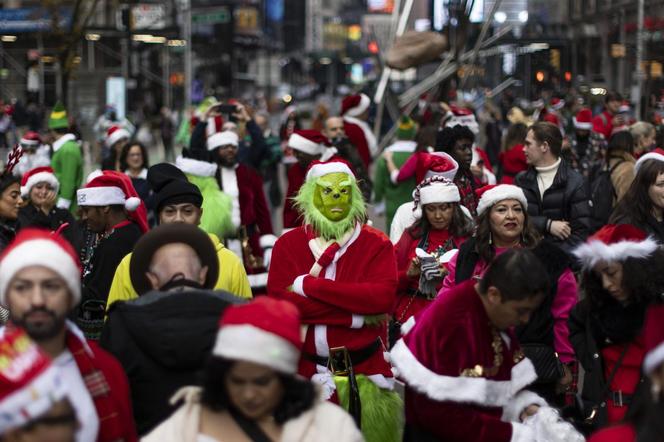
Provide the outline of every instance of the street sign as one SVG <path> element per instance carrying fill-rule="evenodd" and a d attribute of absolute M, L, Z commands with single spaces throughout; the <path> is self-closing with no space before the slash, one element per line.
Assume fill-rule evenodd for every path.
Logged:
<path fill-rule="evenodd" d="M 192 12 L 192 23 L 198 25 L 204 25 L 219 24 L 230 23 L 231 17 L 229 10 L 225 7 L 222 8 L 208 9 L 198 12 Z"/>
<path fill-rule="evenodd" d="M 139 4 L 131 8 L 132 18 L 132 30 L 155 30 L 164 29 L 167 25 L 166 21 L 167 15 L 166 6 L 162 4 Z"/>

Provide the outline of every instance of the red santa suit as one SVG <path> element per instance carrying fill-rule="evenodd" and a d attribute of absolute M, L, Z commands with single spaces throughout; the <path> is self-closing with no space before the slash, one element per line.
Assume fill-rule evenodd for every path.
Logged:
<path fill-rule="evenodd" d="M 300 310 L 303 324 L 309 324 L 302 353 L 328 357 L 330 348 L 345 346 L 351 351 L 366 348 L 379 339 L 385 341 L 387 334 L 386 325 L 364 326 L 364 315 L 389 314 L 394 303 L 397 281 L 396 261 L 392 245 L 383 233 L 371 227 L 359 224 L 339 243 L 340 247 L 329 264 L 320 273 L 316 278 L 308 273 L 326 249 L 326 245 L 320 240 L 310 226 L 299 227 L 282 235 L 274 246 L 268 280 L 268 295 L 293 302 Z M 355 373 L 365 375 L 381 388 L 392 389 L 393 381 L 390 365 L 384 360 L 382 346 L 371 357 L 354 366 Z M 300 362 L 299 373 L 309 378 L 319 374 L 318 380 L 326 381 L 327 367 L 320 366 L 304 358 Z M 326 386 L 334 388 L 328 381 Z"/>
<path fill-rule="evenodd" d="M 436 299 L 430 307 L 414 317 L 401 328 L 405 337 L 396 343 L 391 353 L 391 362 L 407 386 L 405 399 L 407 430 L 423 433 L 447 441 L 534 441 L 535 437 L 532 429 L 517 421 L 522 410 L 530 404 L 546 405 L 542 398 L 531 392 L 521 390 L 537 378 L 532 362 L 525 358 L 512 331 L 501 332 L 491 325 L 481 300 L 474 287 L 476 282 L 471 280 L 457 286 L 448 296 Z"/>
<path fill-rule="evenodd" d="M 356 118 L 369 108 L 371 101 L 369 97 L 364 94 L 359 94 L 346 97 L 342 102 L 341 114 L 344 121 L 344 130 L 348 138 L 357 149 L 360 156 L 364 164 L 367 169 L 373 158 L 378 154 L 378 144 L 373 132 L 366 121 Z"/>

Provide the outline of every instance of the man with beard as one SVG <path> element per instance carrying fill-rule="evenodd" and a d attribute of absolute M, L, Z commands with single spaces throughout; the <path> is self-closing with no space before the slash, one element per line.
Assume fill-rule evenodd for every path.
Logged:
<path fill-rule="evenodd" d="M 387 336 L 386 319 L 396 300 L 397 278 L 396 258 L 392 244 L 384 234 L 366 224 L 366 207 L 355 178 L 347 164 L 339 160 L 312 164 L 296 199 L 296 206 L 303 216 L 305 225 L 285 233 L 275 244 L 268 282 L 268 295 L 293 302 L 300 309 L 302 322 L 308 325 L 299 373 L 321 385 L 328 397 L 346 407 L 361 427 L 367 441 L 397 441 L 400 433 L 401 401 L 394 390 L 394 379 L 389 365 L 383 357 L 385 346 L 382 338 Z"/>
<path fill-rule="evenodd" d="M 21 231 L 5 251 L 0 262 L 0 303 L 10 311 L 10 323 L 0 331 L 2 337 L 17 327 L 23 328 L 45 353 L 52 357 L 54 365 L 61 370 L 63 380 L 68 386 L 69 396 L 80 424 L 76 440 L 82 442 L 97 441 L 104 442 L 137 440 L 132 416 L 127 379 L 122 368 L 112 356 L 95 345 L 86 341 L 80 329 L 66 318 L 81 300 L 80 266 L 76 253 L 68 242 L 59 236 L 46 231 L 27 228 Z"/>
<path fill-rule="evenodd" d="M 269 263 L 269 257 L 264 257 L 264 249 L 271 249 L 277 239 L 273 234 L 271 218 L 264 192 L 263 182 L 259 174 L 253 169 L 244 164 L 238 162 L 238 153 L 239 139 L 237 134 L 231 131 L 224 131 L 213 135 L 207 138 L 207 147 L 211 160 L 216 162 L 218 166 L 216 176 L 220 189 L 232 198 L 231 220 L 236 231 L 235 238 L 230 238 L 227 243 L 229 249 L 242 257 L 254 295 L 266 286 L 267 279 L 266 267 Z"/>
<path fill-rule="evenodd" d="M 329 117 L 325 122 L 322 132 L 330 141 L 330 142 L 337 150 L 337 156 L 347 161 L 356 177 L 365 201 L 369 201 L 372 193 L 372 183 L 367 170 L 359 153 L 357 146 L 353 144 L 347 136 L 344 130 L 344 119 L 341 117 Z"/>

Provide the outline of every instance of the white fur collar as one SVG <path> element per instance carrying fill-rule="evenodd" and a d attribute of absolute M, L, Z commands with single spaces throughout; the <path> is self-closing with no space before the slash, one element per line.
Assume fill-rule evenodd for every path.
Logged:
<path fill-rule="evenodd" d="M 147 172 L 148 172 L 146 168 L 143 168 L 139 174 L 135 178 L 143 179 L 147 179 Z M 129 170 L 125 170 L 125 174 L 129 176 L 131 177 L 129 178 L 133 178 L 130 174 Z"/>
<path fill-rule="evenodd" d="M 75 135 L 69 133 L 64 135 L 54 142 L 53 143 L 53 151 L 56 152 L 66 143 L 70 141 L 75 141 L 76 139 Z"/>
<path fill-rule="evenodd" d="M 403 140 L 398 140 L 385 149 L 386 151 L 395 152 L 404 152 L 411 153 L 415 151 L 417 144 L 415 141 Z"/>

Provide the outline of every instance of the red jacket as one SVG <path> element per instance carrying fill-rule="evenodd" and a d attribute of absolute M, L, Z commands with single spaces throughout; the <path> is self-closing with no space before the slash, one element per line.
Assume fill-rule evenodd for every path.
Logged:
<path fill-rule="evenodd" d="M 634 427 L 630 424 L 622 424 L 603 429 L 593 434 L 588 440 L 588 442 L 636 442 L 636 432 Z"/>
<path fill-rule="evenodd" d="M 612 121 L 615 116 L 606 110 L 605 110 L 600 114 L 596 115 L 592 120 L 593 128 L 593 132 L 601 133 L 608 142 L 613 132 L 613 125 Z"/>
<path fill-rule="evenodd" d="M 372 160 L 370 147 L 364 131 L 359 125 L 344 120 L 344 130 L 348 139 L 356 148 L 366 168 L 371 164 Z"/>
<path fill-rule="evenodd" d="M 283 228 L 294 228 L 302 225 L 302 220 L 298 211 L 295 209 L 293 199 L 297 194 L 299 190 L 305 181 L 306 173 L 302 168 L 299 163 L 294 163 L 289 169 L 287 174 L 288 182 L 288 186 L 285 198 L 283 213 Z"/>
<path fill-rule="evenodd" d="M 379 336 L 386 344 L 387 330 L 385 322 L 377 326 L 365 326 L 361 320 L 364 315 L 388 315 L 393 307 L 397 284 L 396 261 L 392 244 L 383 233 L 369 226 L 358 224 L 352 236 L 337 253 L 336 260 L 326 267 L 318 278 L 308 275 L 315 261 L 309 242 L 315 237 L 310 226 L 299 227 L 282 235 L 274 246 L 267 284 L 268 295 L 293 302 L 300 310 L 302 322 L 308 326 L 303 349 L 304 353 L 326 356 L 331 347 L 345 346 L 350 350 L 357 350 L 372 344 Z M 377 351 L 371 358 L 354 366 L 355 373 L 368 375 L 379 374 L 386 378 L 392 378 L 391 366 L 385 361 L 382 351 Z M 316 367 L 311 361 L 301 359 L 299 373 L 310 378 L 316 373 Z"/>

